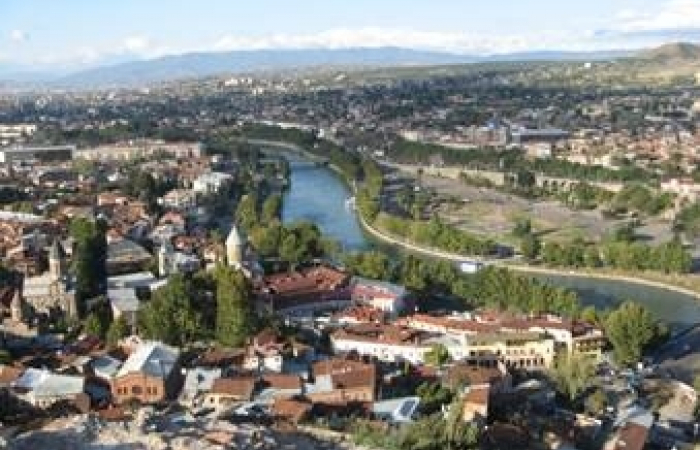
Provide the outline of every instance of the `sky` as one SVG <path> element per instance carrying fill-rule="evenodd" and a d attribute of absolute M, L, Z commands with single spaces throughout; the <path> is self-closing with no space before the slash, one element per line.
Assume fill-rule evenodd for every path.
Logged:
<path fill-rule="evenodd" d="M 0 0 L 0 65 L 29 68 L 86 66 L 196 51 L 218 51 L 269 48 L 332 48 L 394 46 L 468 54 L 489 54 L 544 50 L 563 50 L 578 51 L 648 47 L 671 41 L 700 41 L 700 0 L 485 0 L 97 0 Z"/>

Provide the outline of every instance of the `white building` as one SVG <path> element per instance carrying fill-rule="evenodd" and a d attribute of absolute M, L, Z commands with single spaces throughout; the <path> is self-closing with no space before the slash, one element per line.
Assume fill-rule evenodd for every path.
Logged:
<path fill-rule="evenodd" d="M 17 391 L 19 397 L 36 407 L 46 408 L 60 401 L 71 401 L 76 400 L 78 396 L 84 392 L 84 378 L 79 376 L 58 375 L 44 369 L 28 368 L 11 386 Z"/>
<path fill-rule="evenodd" d="M 194 209 L 197 205 L 196 195 L 193 191 L 185 189 L 174 189 L 165 194 L 164 196 L 158 199 L 158 203 L 163 207 L 183 211 Z"/>
<path fill-rule="evenodd" d="M 35 147 L 23 146 L 16 146 L 0 149 L 0 163 L 3 164 L 38 161 L 42 162 L 65 161 L 72 161 L 77 147 L 68 145 L 61 146 L 39 146 Z"/>
<path fill-rule="evenodd" d="M 217 172 L 208 172 L 201 175 L 194 180 L 192 186 L 193 191 L 199 194 L 211 194 L 218 193 L 221 189 L 230 184 L 233 180 L 233 176 L 227 173 Z"/>

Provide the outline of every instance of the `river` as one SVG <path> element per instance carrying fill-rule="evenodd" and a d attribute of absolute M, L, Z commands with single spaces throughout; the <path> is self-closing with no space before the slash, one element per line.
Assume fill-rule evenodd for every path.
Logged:
<path fill-rule="evenodd" d="M 370 244 L 363 231 L 353 210 L 345 206 L 345 202 L 349 195 L 349 190 L 329 168 L 311 165 L 290 158 L 291 170 L 291 185 L 284 198 L 282 216 L 283 222 L 288 223 L 300 220 L 308 220 L 316 223 L 324 234 L 338 241 L 345 251 L 361 250 L 369 248 Z"/>
<path fill-rule="evenodd" d="M 283 219 L 285 223 L 306 219 L 315 222 L 324 233 L 337 240 L 345 250 L 358 250 L 370 248 L 376 245 L 364 232 L 354 212 L 345 207 L 345 201 L 350 194 L 348 189 L 340 179 L 328 168 L 315 166 L 292 160 L 291 185 L 284 198 Z M 700 302 L 693 297 L 685 294 L 660 288 L 624 281 L 588 278 L 571 275 L 538 275 L 533 276 L 554 285 L 570 288 L 579 294 L 584 305 L 594 305 L 601 308 L 612 307 L 626 299 L 632 299 L 644 305 L 660 319 L 667 323 L 674 329 L 678 330 L 700 322 Z"/>

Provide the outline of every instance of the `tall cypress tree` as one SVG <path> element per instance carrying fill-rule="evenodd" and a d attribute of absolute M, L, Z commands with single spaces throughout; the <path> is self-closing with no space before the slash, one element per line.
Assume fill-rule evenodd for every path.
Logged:
<path fill-rule="evenodd" d="M 216 338 L 222 345 L 231 346 L 239 346 L 244 344 L 246 340 L 253 332 L 255 328 L 255 317 L 250 285 L 241 272 L 231 267 L 225 266 L 218 266 L 216 274 L 216 298 L 217 304 L 216 327 Z"/>

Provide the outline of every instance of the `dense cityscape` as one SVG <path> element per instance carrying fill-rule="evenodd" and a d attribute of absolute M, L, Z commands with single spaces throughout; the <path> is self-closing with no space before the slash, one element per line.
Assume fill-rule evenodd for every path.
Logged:
<path fill-rule="evenodd" d="M 530 58 L 423 64 L 329 63 L 181 76 L 155 81 L 69 86 L 0 82 L 0 448 L 33 449 L 537 449 L 626 450 L 699 448 L 700 418 L 700 45 L 672 43 L 613 56 Z"/>

